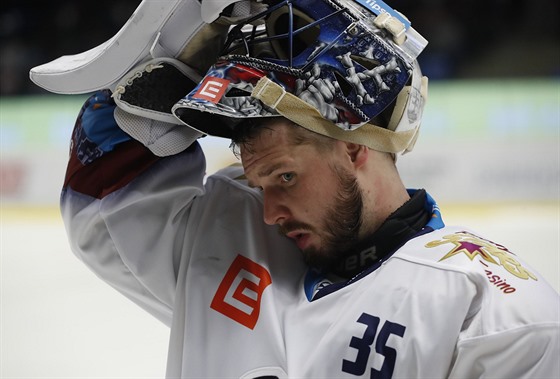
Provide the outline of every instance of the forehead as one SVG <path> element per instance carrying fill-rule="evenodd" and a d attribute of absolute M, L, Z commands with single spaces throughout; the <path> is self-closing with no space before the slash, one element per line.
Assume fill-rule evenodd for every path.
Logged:
<path fill-rule="evenodd" d="M 258 162 L 265 161 L 269 158 L 277 156 L 286 153 L 295 147 L 292 136 L 294 132 L 295 127 L 289 124 L 288 120 L 279 120 L 264 126 L 262 131 L 249 141 L 240 145 L 240 157 L 245 170 L 249 169 Z"/>

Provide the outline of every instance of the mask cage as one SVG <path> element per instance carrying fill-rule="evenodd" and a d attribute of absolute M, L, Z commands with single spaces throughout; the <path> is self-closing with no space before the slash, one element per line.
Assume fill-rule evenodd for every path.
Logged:
<path fill-rule="evenodd" d="M 342 14 L 349 14 L 349 10 L 345 8 L 336 9 L 332 8 L 328 15 L 314 19 L 299 9 L 294 7 L 291 0 L 286 0 L 271 6 L 268 10 L 252 17 L 239 24 L 232 27 L 228 34 L 226 41 L 220 55 L 245 55 L 256 58 L 270 60 L 294 68 L 294 58 L 316 42 L 321 32 L 321 24 L 332 18 Z M 265 21 L 257 24 L 257 21 Z"/>

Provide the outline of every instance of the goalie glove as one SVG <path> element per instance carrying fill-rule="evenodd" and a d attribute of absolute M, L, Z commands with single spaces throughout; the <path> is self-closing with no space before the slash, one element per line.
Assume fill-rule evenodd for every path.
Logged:
<path fill-rule="evenodd" d="M 217 47 L 221 47 L 223 43 L 215 43 L 214 40 L 222 38 L 227 32 L 227 26 L 213 23 L 224 9 L 237 1 L 230 0 L 221 1 L 205 0 L 201 3 L 197 0 L 169 0 L 161 1 L 143 0 L 123 27 L 110 39 L 98 46 L 84 52 L 74 55 L 63 56 L 45 64 L 30 69 L 30 79 L 37 85 L 53 93 L 70 94 L 79 94 L 88 93 L 107 88 L 113 90 L 116 83 L 135 66 L 151 59 L 161 57 L 178 58 L 200 72 L 205 72 L 217 57 L 218 52 Z"/>
<path fill-rule="evenodd" d="M 169 58 L 160 58 L 148 61 L 136 67 L 124 76 L 116 86 L 112 96 L 117 106 L 114 113 L 115 120 L 120 128 L 147 147 L 157 156 L 166 156 L 176 154 L 186 149 L 202 134 L 186 126 L 171 113 L 172 106 L 195 86 L 200 80 L 200 75 L 178 60 Z"/>

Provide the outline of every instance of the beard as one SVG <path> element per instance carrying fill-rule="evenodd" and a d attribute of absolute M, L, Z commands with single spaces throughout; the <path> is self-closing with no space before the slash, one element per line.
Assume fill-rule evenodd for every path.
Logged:
<path fill-rule="evenodd" d="M 284 234 L 296 229 L 307 230 L 321 236 L 321 247 L 308 247 L 302 251 L 306 264 L 312 267 L 326 270 L 330 270 L 337 266 L 339 262 L 347 256 L 348 252 L 352 251 L 359 242 L 359 233 L 362 225 L 363 205 L 362 192 L 355 176 L 347 170 L 334 166 L 333 170 L 339 180 L 339 184 L 333 205 L 327 208 L 324 220 L 320 230 L 305 223 L 295 221 L 287 222 L 280 227 L 280 232 Z"/>

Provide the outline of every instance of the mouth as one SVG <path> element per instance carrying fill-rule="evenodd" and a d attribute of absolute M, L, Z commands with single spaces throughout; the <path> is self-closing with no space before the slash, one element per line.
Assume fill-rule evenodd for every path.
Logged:
<path fill-rule="evenodd" d="M 300 250 L 304 250 L 309 245 L 311 236 L 309 233 L 302 231 L 292 231 L 285 234 L 287 238 L 293 239 Z"/>

